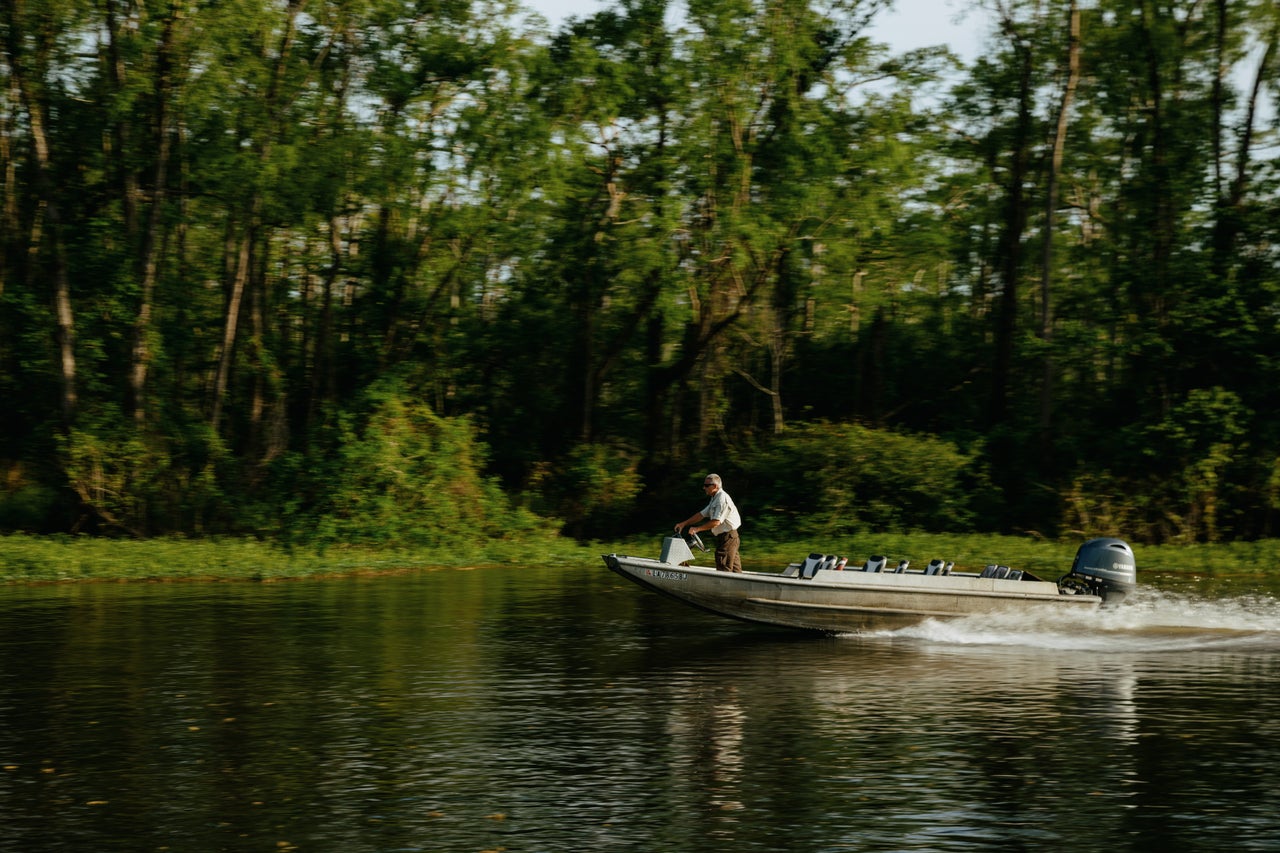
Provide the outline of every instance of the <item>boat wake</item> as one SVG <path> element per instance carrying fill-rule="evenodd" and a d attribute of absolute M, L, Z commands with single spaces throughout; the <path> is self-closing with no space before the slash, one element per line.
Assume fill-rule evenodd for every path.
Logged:
<path fill-rule="evenodd" d="M 1144 589 L 1134 594 L 1119 609 L 1082 612 L 985 614 L 944 621 L 931 620 L 908 628 L 877 632 L 870 636 L 921 641 L 941 645 L 1018 647 L 1103 653 L 1213 651 L 1280 651 L 1280 600 L 1268 595 L 1248 595 L 1212 600 L 1186 594 Z"/>

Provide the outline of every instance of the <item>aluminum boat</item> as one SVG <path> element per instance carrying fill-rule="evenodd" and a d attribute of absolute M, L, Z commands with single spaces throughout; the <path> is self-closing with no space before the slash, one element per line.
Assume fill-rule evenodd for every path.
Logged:
<path fill-rule="evenodd" d="M 657 559 L 616 554 L 602 555 L 607 567 L 640 586 L 713 613 L 754 623 L 830 633 L 851 633 L 904 627 L 930 619 L 945 619 L 997 612 L 1032 612 L 1116 607 L 1136 586 L 1136 563 L 1130 545 L 1116 538 L 1097 538 L 1080 545 L 1070 570 L 1056 581 L 1044 580 L 1028 571 L 993 564 L 976 571 L 956 571 L 953 563 L 935 558 L 922 569 L 912 569 L 908 560 L 891 561 L 883 555 L 871 556 L 860 567 L 837 555 L 813 553 L 778 572 L 718 572 L 715 568 L 692 565 L 695 558 L 691 546 L 706 551 L 698 537 L 666 536 Z"/>

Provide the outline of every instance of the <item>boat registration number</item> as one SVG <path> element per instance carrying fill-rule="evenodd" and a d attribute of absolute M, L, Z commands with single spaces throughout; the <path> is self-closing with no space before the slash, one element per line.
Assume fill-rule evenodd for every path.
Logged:
<path fill-rule="evenodd" d="M 678 572 L 650 569 L 645 569 L 645 575 L 660 579 L 682 581 L 687 579 L 687 574 L 682 572 Z"/>

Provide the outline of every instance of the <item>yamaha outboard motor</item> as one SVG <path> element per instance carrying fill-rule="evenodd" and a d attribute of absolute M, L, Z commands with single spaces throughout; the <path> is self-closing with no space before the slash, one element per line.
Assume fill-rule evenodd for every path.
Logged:
<path fill-rule="evenodd" d="M 1136 564 L 1132 549 L 1124 541 L 1113 538 L 1097 538 L 1082 544 L 1078 550 L 1070 572 L 1059 581 L 1059 587 L 1064 593 L 1097 595 L 1103 599 L 1103 606 L 1116 606 L 1136 587 Z"/>

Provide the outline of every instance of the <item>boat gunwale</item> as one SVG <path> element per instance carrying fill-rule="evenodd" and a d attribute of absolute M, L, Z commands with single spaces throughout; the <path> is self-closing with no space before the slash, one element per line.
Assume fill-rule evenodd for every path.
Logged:
<path fill-rule="evenodd" d="M 937 581 L 945 583 L 945 578 L 992 581 L 992 587 L 988 589 L 931 588 L 925 585 L 889 583 L 875 584 L 876 580 L 894 577 L 896 573 L 862 573 L 858 570 L 844 570 L 852 575 L 865 574 L 862 583 L 833 582 L 820 579 L 816 576 L 811 579 L 788 577 L 768 572 L 725 573 L 709 567 L 673 565 L 652 558 L 615 554 L 605 555 L 607 565 L 621 573 L 607 558 L 644 562 L 652 566 L 637 565 L 635 569 L 653 568 L 665 571 L 691 571 L 702 577 L 717 578 L 730 583 L 749 582 L 838 591 L 853 591 L 931 596 L 995 598 L 1035 601 L 1057 601 L 1079 605 L 1101 604 L 1102 598 L 1092 595 L 1071 595 L 1061 592 L 1053 581 L 1013 581 L 997 578 L 982 578 L 974 574 L 936 576 Z M 678 599 L 687 600 L 686 596 L 642 577 L 627 573 L 627 577 L 657 591 L 665 592 Z M 1046 585 L 1053 591 L 995 589 L 995 583 Z M 771 599 L 759 600 L 790 605 L 817 607 L 847 607 L 843 605 L 808 604 Z M 914 577 L 935 577 L 913 572 Z"/>

